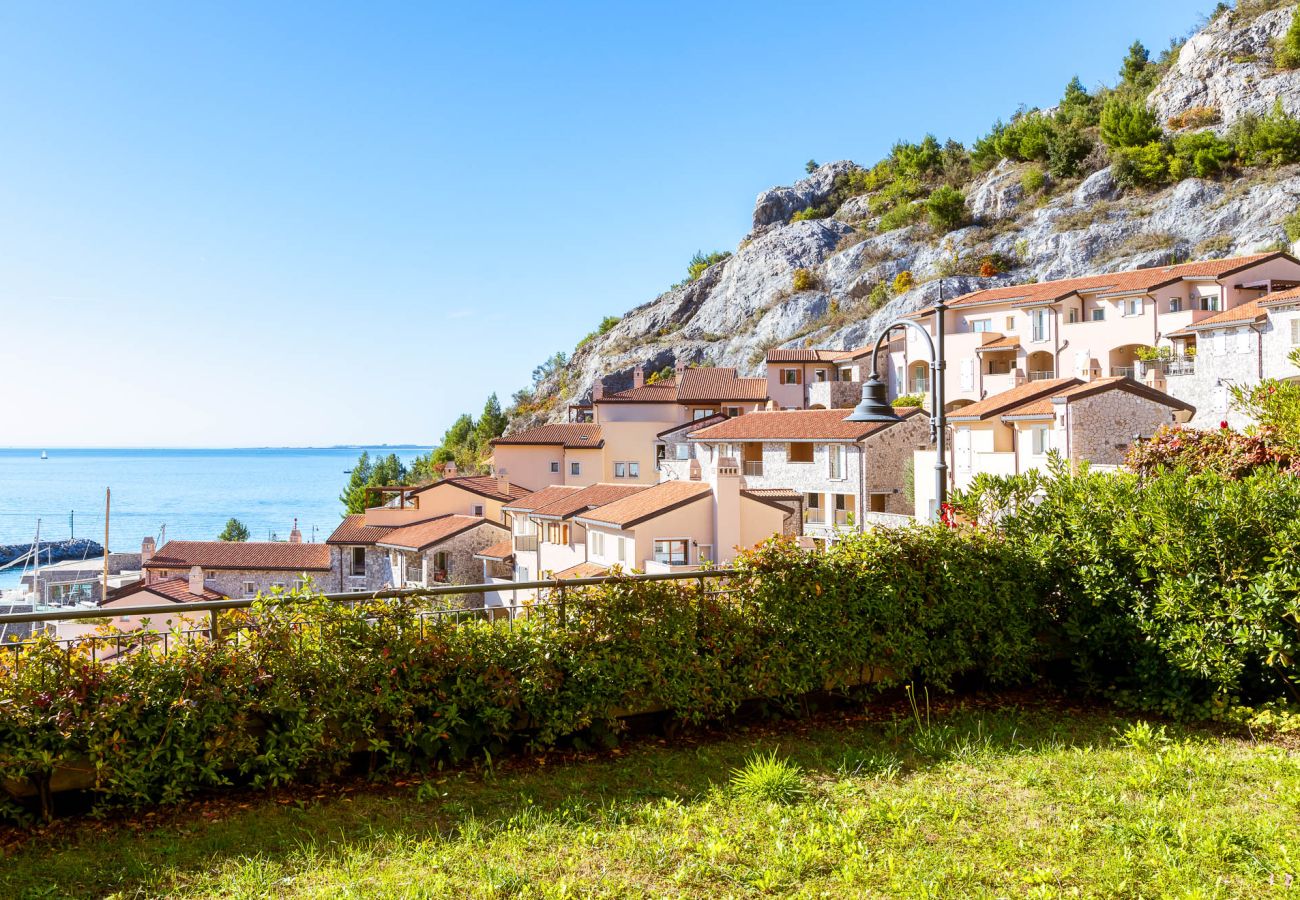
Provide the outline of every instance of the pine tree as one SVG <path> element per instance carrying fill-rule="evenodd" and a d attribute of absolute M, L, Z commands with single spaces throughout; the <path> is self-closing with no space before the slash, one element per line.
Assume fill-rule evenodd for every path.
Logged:
<path fill-rule="evenodd" d="M 236 518 L 231 517 L 227 522 L 224 529 L 218 536 L 218 540 L 228 542 L 245 542 L 249 540 L 250 533 L 247 527 Z"/>
<path fill-rule="evenodd" d="M 1144 85 L 1150 64 L 1149 52 L 1140 41 L 1134 41 L 1129 50 L 1123 62 L 1120 74 L 1122 83 L 1126 86 L 1136 87 L 1140 88 Z"/>
<path fill-rule="evenodd" d="M 501 436 L 505 430 L 508 420 L 501 408 L 497 395 L 493 393 L 488 399 L 474 430 L 480 448 L 486 448 L 491 440 Z"/>
<path fill-rule="evenodd" d="M 347 513 L 359 513 L 364 511 L 366 507 L 365 489 L 369 482 L 372 475 L 373 469 L 368 452 L 363 451 L 352 469 L 348 484 L 339 499 L 344 505 Z"/>

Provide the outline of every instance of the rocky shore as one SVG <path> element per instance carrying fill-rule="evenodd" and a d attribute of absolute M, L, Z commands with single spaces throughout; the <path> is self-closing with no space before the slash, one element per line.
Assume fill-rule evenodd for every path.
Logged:
<path fill-rule="evenodd" d="M 55 541 L 41 541 L 39 547 L 40 565 L 46 565 L 58 562 L 102 557 L 104 553 L 103 546 L 94 541 L 86 539 L 70 539 Z M 28 554 L 32 548 L 31 542 L 22 544 L 0 545 L 0 566 L 6 565 Z"/>

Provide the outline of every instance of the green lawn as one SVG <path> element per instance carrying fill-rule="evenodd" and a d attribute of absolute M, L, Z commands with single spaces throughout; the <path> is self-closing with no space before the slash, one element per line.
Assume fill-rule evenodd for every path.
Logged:
<path fill-rule="evenodd" d="M 905 707 L 841 714 L 667 742 L 643 738 L 610 755 L 520 759 L 492 771 L 460 772 L 400 786 L 325 788 L 270 797 L 245 795 L 124 822 L 65 824 L 12 848 L 0 863 L 0 897 L 118 896 L 325 897 L 585 897 L 789 895 L 815 897 L 1248 897 L 1300 894 L 1300 883 L 1288 890 L 1289 873 L 1300 874 L 1300 753 L 1290 747 L 1170 727 L 1167 731 L 1106 710 L 1011 704 L 946 710 L 921 727 Z M 732 786 L 732 772 L 755 754 L 772 752 L 800 769 L 786 802 L 771 802 Z"/>

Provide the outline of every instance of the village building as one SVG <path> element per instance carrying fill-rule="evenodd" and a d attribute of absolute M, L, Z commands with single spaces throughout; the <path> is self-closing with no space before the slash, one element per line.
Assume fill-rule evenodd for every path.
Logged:
<path fill-rule="evenodd" d="M 576 521 L 576 517 L 594 508 L 600 507 L 647 489 L 649 485 L 599 483 L 582 488 L 571 486 L 550 486 L 510 506 L 514 559 L 514 576 L 517 581 L 535 580 L 555 576 L 589 560 L 586 528 Z"/>
<path fill-rule="evenodd" d="M 907 475 L 915 450 L 930 445 L 929 416 L 916 408 L 900 410 L 900 421 L 893 423 L 849 423 L 844 409 L 767 411 L 699 429 L 689 439 L 701 449 L 696 453 L 703 471 L 723 457 L 737 460 L 747 489 L 793 490 L 802 503 L 803 533 L 814 538 L 833 538 L 837 533 L 861 529 L 871 520 L 892 522 L 912 512 Z"/>
<path fill-rule="evenodd" d="M 102 608 L 121 610 L 121 614 L 108 619 L 72 619 L 58 622 L 57 638 L 63 640 L 80 638 L 108 632 L 126 633 L 144 628 L 161 633 L 170 632 L 207 633 L 212 618 L 205 612 L 185 612 L 184 605 L 188 603 L 225 600 L 230 598 L 208 586 L 206 573 L 196 565 L 186 576 L 171 577 L 150 582 L 142 581 L 109 592 L 109 597 L 98 604 Z M 175 614 L 134 615 L 131 609 L 168 605 L 177 605 Z M 96 655 L 101 659 L 110 657 L 112 648 L 107 646 Z"/>
<path fill-rule="evenodd" d="M 395 587 L 406 588 L 432 587 L 444 584 L 477 584 L 483 568 L 474 555 L 509 536 L 509 529 L 503 524 L 478 516 L 449 514 L 396 528 L 375 542 L 376 548 L 389 552 L 389 564 Z"/>
<path fill-rule="evenodd" d="M 339 586 L 332 581 L 331 548 L 325 544 L 303 543 L 296 526 L 288 542 L 169 541 L 142 562 L 146 587 L 175 578 L 191 579 L 198 575 L 206 588 L 231 598 L 244 598 L 279 590 L 287 591 L 311 585 L 324 592 L 337 590 Z"/>

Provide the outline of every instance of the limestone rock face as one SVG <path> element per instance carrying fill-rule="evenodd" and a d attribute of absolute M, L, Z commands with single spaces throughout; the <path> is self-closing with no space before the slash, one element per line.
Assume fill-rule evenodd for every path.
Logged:
<path fill-rule="evenodd" d="M 874 340 L 888 321 L 932 303 L 942 288 L 948 298 L 982 287 L 1254 252 L 1285 241 L 1282 221 L 1300 206 L 1300 166 L 1248 170 L 1239 178 L 1220 182 L 1188 179 L 1159 191 L 1125 191 L 1105 166 L 1072 185 L 1058 185 L 1045 199 L 1028 203 L 1019 184 L 1025 165 L 1003 162 L 964 188 L 976 224 L 939 237 L 925 223 L 878 234 L 867 196 L 850 198 L 830 218 L 790 223 L 793 213 L 827 201 L 837 175 L 854 169 L 852 161 L 825 164 L 793 185 L 766 190 L 755 205 L 752 230 L 731 257 L 711 267 L 696 281 L 675 287 L 627 313 L 615 328 L 579 349 L 562 372 L 537 386 L 538 393 L 555 399 L 546 411 L 511 427 L 564 418 L 568 404 L 587 396 L 596 378 L 604 376 L 609 391 L 631 386 L 631 371 L 640 364 L 650 372 L 678 362 L 734 366 L 744 375 L 761 374 L 765 350 L 779 346 L 861 347 Z M 1269 64 L 1273 39 L 1289 27 L 1292 7 L 1246 21 L 1235 13 L 1222 14 L 1190 41 L 1148 101 L 1163 119 L 1196 106 L 1218 106 L 1225 129 L 1243 112 L 1267 112 L 1278 95 L 1293 114 L 1300 115 L 1300 73 L 1274 73 Z M 981 259 L 994 254 L 1014 262 L 1012 270 L 989 280 L 973 277 Z M 910 271 L 916 286 L 899 295 L 881 289 L 903 271 Z M 814 288 L 795 294 L 792 279 L 800 267 L 814 274 Z M 1254 53 L 1259 62 L 1235 61 Z"/>
<path fill-rule="evenodd" d="M 1274 71 L 1272 64 L 1274 41 L 1285 33 L 1291 22 L 1295 7 L 1285 7 L 1267 12 L 1247 22 L 1241 14 L 1231 11 L 1221 14 L 1201 31 L 1190 38 L 1180 50 L 1177 61 L 1149 97 L 1149 104 L 1163 121 L 1192 107 L 1209 107 L 1218 111 L 1225 126 L 1247 112 L 1266 114 L 1279 98 L 1289 115 L 1300 115 L 1300 70 Z"/>
<path fill-rule="evenodd" d="M 775 187 L 761 193 L 756 200 L 753 216 L 753 230 L 756 232 L 768 226 L 787 222 L 791 215 L 806 208 L 818 205 L 827 199 L 832 191 L 835 178 L 856 168 L 855 164 L 847 159 L 822 165 L 807 177 L 788 187 Z"/>

